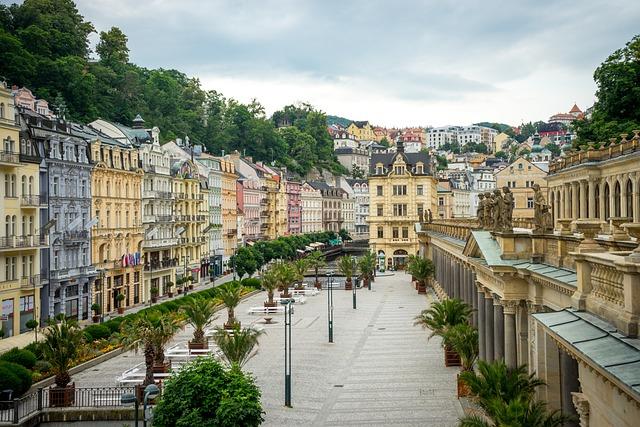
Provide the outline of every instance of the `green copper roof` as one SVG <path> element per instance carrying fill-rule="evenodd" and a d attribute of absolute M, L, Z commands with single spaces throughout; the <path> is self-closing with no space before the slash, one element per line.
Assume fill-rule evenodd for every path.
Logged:
<path fill-rule="evenodd" d="M 627 338 L 618 333 L 615 327 L 588 313 L 566 309 L 558 312 L 532 314 L 533 317 L 589 364 L 600 368 L 612 377 L 618 380 L 636 399 L 640 399 L 640 340 Z"/>

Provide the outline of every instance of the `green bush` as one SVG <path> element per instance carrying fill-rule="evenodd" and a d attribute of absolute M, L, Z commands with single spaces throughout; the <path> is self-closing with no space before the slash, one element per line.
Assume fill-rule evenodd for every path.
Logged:
<path fill-rule="evenodd" d="M 52 366 L 48 361 L 42 360 L 38 360 L 34 366 L 34 371 L 41 372 L 47 372 L 51 370 Z"/>
<path fill-rule="evenodd" d="M 36 363 L 37 359 L 34 353 L 30 351 L 25 349 L 20 349 L 15 347 L 0 356 L 0 360 L 3 361 L 17 364 L 22 366 L 28 369 L 32 369 Z"/>
<path fill-rule="evenodd" d="M 237 369 L 225 370 L 221 364 L 212 358 L 198 358 L 165 382 L 163 393 L 154 411 L 154 426 L 244 426 L 251 427 L 260 425 L 263 420 L 263 413 L 260 400 L 261 394 L 252 377 Z"/>
<path fill-rule="evenodd" d="M 14 393 L 14 396 L 19 396 L 26 392 L 32 386 L 32 379 L 30 371 L 21 365 L 4 361 L 0 361 L 0 390 L 12 389 Z"/>
<path fill-rule="evenodd" d="M 96 341 L 102 339 L 106 339 L 110 336 L 112 332 L 108 327 L 103 324 L 96 324 L 87 326 L 84 330 L 85 337 L 87 342 L 91 342 Z"/>
<path fill-rule="evenodd" d="M 31 352 L 35 355 L 37 360 L 41 360 L 44 358 L 42 350 L 42 346 L 41 342 L 32 342 L 24 347 L 23 349 Z"/>
<path fill-rule="evenodd" d="M 251 277 L 252 278 L 246 278 L 241 281 L 242 286 L 254 289 L 261 289 L 261 281 L 260 279 Z"/>

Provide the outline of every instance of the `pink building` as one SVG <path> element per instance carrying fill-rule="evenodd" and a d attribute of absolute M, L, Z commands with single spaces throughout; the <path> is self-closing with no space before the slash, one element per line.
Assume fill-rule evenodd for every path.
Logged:
<path fill-rule="evenodd" d="M 302 231 L 302 212 L 301 189 L 301 182 L 288 176 L 285 182 L 287 198 L 288 227 L 287 228 L 288 234 L 300 234 Z"/>
<path fill-rule="evenodd" d="M 239 172 L 240 176 L 237 182 L 237 191 L 238 209 L 244 213 L 244 223 L 243 238 L 244 242 L 249 241 L 254 241 L 260 239 L 260 204 L 262 197 L 262 193 L 259 180 L 250 179 Z"/>

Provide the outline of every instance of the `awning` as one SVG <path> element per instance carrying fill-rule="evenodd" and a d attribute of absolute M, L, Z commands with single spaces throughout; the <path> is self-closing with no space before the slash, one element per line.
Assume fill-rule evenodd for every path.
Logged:
<path fill-rule="evenodd" d="M 305 253 L 305 251 L 299 249 L 295 250 L 299 253 Z"/>

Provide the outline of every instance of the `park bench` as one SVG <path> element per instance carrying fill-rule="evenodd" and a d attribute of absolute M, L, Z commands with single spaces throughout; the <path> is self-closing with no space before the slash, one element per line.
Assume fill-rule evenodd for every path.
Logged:
<path fill-rule="evenodd" d="M 270 307 L 258 306 L 260 307 L 252 307 L 248 310 L 248 314 L 253 315 L 257 314 L 261 315 L 268 314 L 284 314 L 285 312 L 285 308 L 284 306 L 280 306 Z"/>
<path fill-rule="evenodd" d="M 319 294 L 319 291 L 315 288 L 309 288 L 307 289 L 295 289 L 291 290 L 292 295 L 295 296 L 315 296 Z"/>

